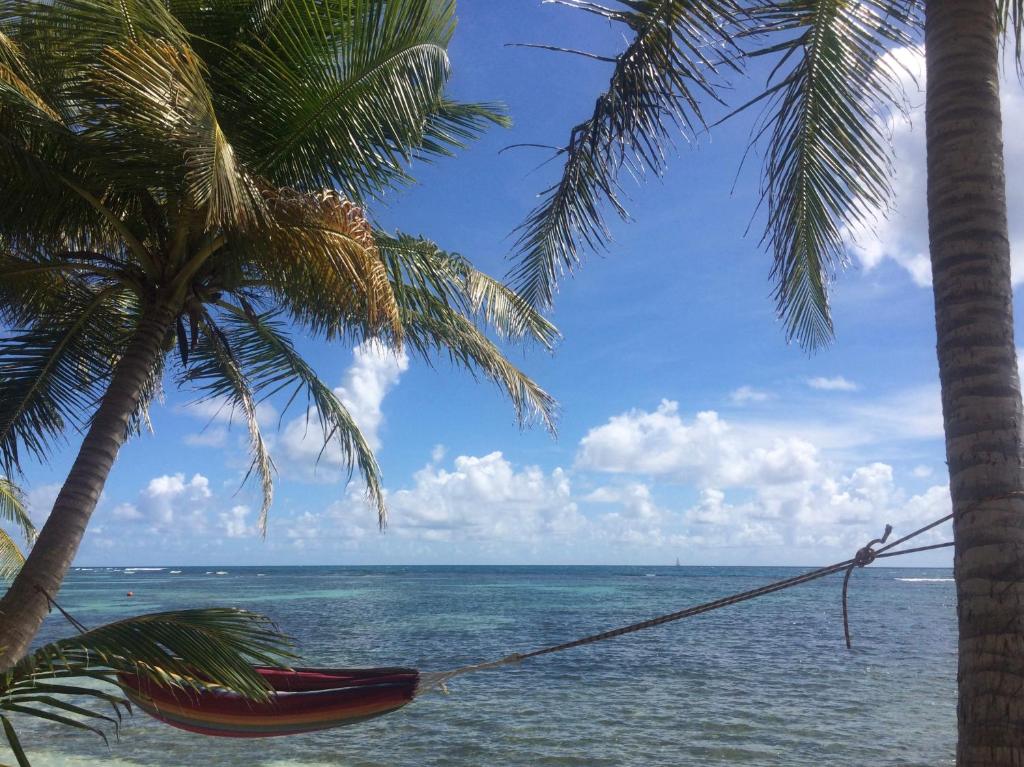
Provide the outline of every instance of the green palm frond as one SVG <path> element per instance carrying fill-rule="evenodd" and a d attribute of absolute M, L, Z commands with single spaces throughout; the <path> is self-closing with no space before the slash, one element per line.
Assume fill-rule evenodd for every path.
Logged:
<path fill-rule="evenodd" d="M 83 136 L 86 141 L 98 141 L 109 147 L 122 146 L 131 150 L 105 154 L 108 179 L 120 176 L 121 186 L 132 186 L 142 181 L 151 187 L 163 171 L 174 173 L 163 181 L 166 187 L 180 189 L 184 196 L 183 208 L 198 215 L 209 226 L 239 226 L 259 213 L 262 201 L 255 184 L 236 162 L 235 152 L 218 120 L 203 63 L 188 46 L 174 46 L 162 40 L 142 39 L 104 48 L 92 85 L 98 98 L 83 108 L 81 118 L 88 127 Z"/>
<path fill-rule="evenodd" d="M 472 267 L 463 257 L 445 252 L 431 241 L 400 234 L 394 237 L 378 231 L 376 236 L 401 313 L 405 346 L 427 361 L 443 356 L 475 375 L 480 373 L 503 389 L 514 405 L 521 426 L 537 420 L 554 433 L 556 403 L 552 397 L 508 360 L 484 332 L 487 328 L 514 340 L 531 338 L 550 348 L 558 338 L 558 330 L 526 301 L 501 283 Z"/>
<path fill-rule="evenodd" d="M 212 687 L 224 687 L 256 701 L 268 699 L 268 688 L 253 666 L 278 666 L 295 658 L 290 652 L 291 643 L 265 617 L 234 609 L 210 608 L 143 615 L 121 620 L 43 646 L 0 674 L 0 713 L 5 735 L 21 766 L 29 763 L 12 724 L 5 714 L 13 713 L 95 733 L 106 739 L 104 728 L 117 728 L 123 713 L 131 712 L 129 702 L 116 690 L 118 673 L 134 675 L 152 683 L 185 691 Z M 83 698 L 102 705 L 109 713 L 100 713 L 84 705 Z"/>
<path fill-rule="evenodd" d="M 7 580 L 13 577 L 20 569 L 24 562 L 24 555 L 17 543 L 6 531 L 0 528 L 0 581 Z"/>
<path fill-rule="evenodd" d="M 118 286 L 94 286 L 68 283 L 60 295 L 62 303 L 36 319 L 32 326 L 16 330 L 0 340 L 0 462 L 8 473 L 19 465 L 22 449 L 39 460 L 45 460 L 51 445 L 62 436 L 68 423 L 79 423 L 105 388 L 115 362 L 123 348 L 124 315 L 123 289 Z"/>
<path fill-rule="evenodd" d="M 28 512 L 23 494 L 20 488 L 8 478 L 0 477 L 0 520 L 16 525 L 22 532 L 27 541 L 32 542 L 35 536 L 35 529 Z"/>
<path fill-rule="evenodd" d="M 562 0 L 562 4 L 596 14 L 628 29 L 629 41 L 625 50 L 613 58 L 614 66 L 607 90 L 597 98 L 591 117 L 572 128 L 568 143 L 555 154 L 564 161 L 559 179 L 542 193 L 540 202 L 518 229 L 511 280 L 516 290 L 534 306 L 550 306 L 560 275 L 573 272 L 582 260 L 584 250 L 602 249 L 610 239 L 603 210 L 608 205 L 623 219 L 628 215 L 620 199 L 619 179 L 624 171 L 638 178 L 646 172 L 662 174 L 674 129 L 691 138 L 705 126 L 700 102 L 703 97 L 717 98 L 716 73 L 723 67 L 731 67 L 740 8 L 734 0 L 632 0 L 611 8 L 580 0 Z"/>
<path fill-rule="evenodd" d="M 337 447 L 350 475 L 357 469 L 366 485 L 368 498 L 377 512 L 380 526 L 385 527 L 387 514 L 380 482 L 380 470 L 373 453 L 348 410 L 331 388 L 320 379 L 310 365 L 300 356 L 287 336 L 285 326 L 271 314 L 259 315 L 251 309 L 220 302 L 219 307 L 223 312 L 218 324 L 233 356 L 247 373 L 254 395 L 265 397 L 284 391 L 289 405 L 303 393 L 309 414 L 317 419 L 324 440 L 320 455 L 332 445 Z M 184 374 L 187 380 L 195 380 L 198 374 L 207 379 L 202 368 L 192 368 Z M 260 527 L 265 533 L 267 506 L 260 515 Z"/>
<path fill-rule="evenodd" d="M 0 476 L 0 521 L 16 525 L 21 531 L 26 541 L 31 544 L 35 539 L 36 531 L 24 502 L 24 497 L 21 489 L 7 478 Z M 24 562 L 24 555 L 14 539 L 0 527 L 0 580 L 9 579 L 15 575 Z"/>
<path fill-rule="evenodd" d="M 252 459 L 246 479 L 254 474 L 259 478 L 263 499 L 260 517 L 263 526 L 273 499 L 273 486 L 274 464 L 266 445 L 257 417 L 257 399 L 250 380 L 249 360 L 239 357 L 232 343 L 205 307 L 202 315 L 201 332 L 190 355 L 190 366 L 183 378 L 194 385 L 204 400 L 223 401 L 230 405 L 232 412 L 240 413 L 248 431 Z"/>
<path fill-rule="evenodd" d="M 319 4 L 294 1 L 252 5 L 253 23 L 241 29 L 217 64 L 215 83 L 223 119 L 239 152 L 256 172 L 276 184 L 310 190 L 338 186 L 350 199 L 359 199 L 409 179 L 405 168 L 413 156 L 432 150 L 423 143 L 428 124 L 432 141 L 440 147 L 452 147 L 445 130 L 438 130 L 452 106 L 442 95 L 450 72 L 446 48 L 454 28 L 454 2 L 418 0 L 328 0 Z M 462 113 L 460 119 L 477 133 L 492 117 Z"/>
<path fill-rule="evenodd" d="M 757 7 L 753 12 L 753 32 L 765 45 L 752 51 L 753 56 L 772 56 L 778 59 L 764 93 L 740 109 L 759 103 L 765 104 L 761 123 L 755 130 L 755 138 L 767 146 L 762 191 L 767 217 L 764 240 L 773 255 L 772 275 L 778 311 L 789 337 L 810 350 L 830 341 L 833 331 L 828 299 L 828 284 L 845 260 L 844 230 L 855 225 L 867 225 L 890 203 L 891 150 L 884 119 L 890 111 L 901 108 L 903 95 L 898 68 L 885 54 L 894 46 L 912 44 L 918 6 L 914 0 L 794 0 Z"/>
<path fill-rule="evenodd" d="M 524 298 L 502 282 L 473 267 L 469 260 L 458 254 L 446 252 L 430 240 L 401 233 L 393 236 L 378 230 L 374 235 L 392 282 L 397 289 L 405 286 L 432 293 L 466 316 L 479 318 L 485 329 L 495 330 L 499 336 L 513 341 L 532 340 L 551 350 L 560 338 L 557 328 Z"/>

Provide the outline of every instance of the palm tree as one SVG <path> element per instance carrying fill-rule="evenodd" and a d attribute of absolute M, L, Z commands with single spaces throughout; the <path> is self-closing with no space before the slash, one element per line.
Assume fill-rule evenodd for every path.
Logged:
<path fill-rule="evenodd" d="M 124 713 L 131 713 L 130 703 L 120 692 L 118 673 L 130 674 L 160 686 L 187 692 L 213 685 L 224 687 L 252 700 L 265 701 L 270 691 L 262 677 L 254 671 L 253 665 L 276 666 L 293 659 L 288 638 L 279 633 L 265 617 L 235 609 L 210 608 L 148 614 L 124 619 L 88 631 L 75 621 L 76 635 L 43 645 L 0 674 L 0 728 L 20 767 L 30 767 L 29 760 L 9 714 L 40 719 L 50 723 L 93 733 L 107 740 L 104 728 L 113 728 L 115 733 Z M 84 698 L 101 705 L 111 713 L 100 713 L 84 705 Z"/>
<path fill-rule="evenodd" d="M 558 333 L 514 292 L 424 239 L 375 231 L 362 206 L 408 180 L 409 160 L 447 155 L 489 125 L 507 122 L 494 106 L 454 102 L 444 94 L 449 71 L 446 47 L 454 29 L 454 5 L 448 0 L 274 0 L 0 0 L 0 313 L 9 331 L 0 343 L 0 458 L 9 477 L 26 455 L 40 460 L 72 425 L 85 431 L 80 450 L 33 549 L 0 605 L 0 670 L 23 656 L 48 607 L 43 592 L 57 593 L 123 441 L 146 424 L 147 407 L 170 367 L 177 367 L 176 381 L 233 408 L 248 426 L 254 474 L 264 489 L 263 524 L 271 501 L 273 465 L 254 414 L 259 398 L 282 393 L 290 403 L 304 393 L 326 437 L 362 477 L 383 525 L 385 512 L 376 461 L 346 408 L 296 351 L 287 334 L 292 328 L 332 342 L 373 338 L 429 356 L 437 352 L 493 380 L 510 395 L 521 420 L 552 421 L 553 400 L 506 359 L 484 330 L 550 345 Z"/>
<path fill-rule="evenodd" d="M 609 241 L 602 208 L 625 214 L 617 189 L 621 172 L 663 171 L 669 135 L 678 127 L 692 136 L 706 129 L 703 102 L 720 99 L 722 77 L 755 57 L 768 57 L 770 74 L 762 94 L 741 108 L 762 108 L 753 139 L 765 149 L 762 198 L 777 308 L 790 338 L 811 350 L 832 340 L 827 288 L 845 260 L 844 228 L 867 223 L 890 201 L 891 157 L 883 117 L 902 106 L 899 72 L 887 53 L 897 46 L 925 44 L 927 75 L 926 111 L 929 227 L 942 398 L 953 507 L 959 630 L 958 765 L 1016 765 L 1024 761 L 1024 713 L 1018 697 L 1024 666 L 1024 424 L 1014 341 L 997 62 L 1004 35 L 1014 42 L 1020 62 L 1024 5 L 1020 0 L 669 0 L 632 0 L 607 6 L 585 0 L 555 0 L 627 27 L 627 47 L 615 57 L 597 57 L 613 64 L 608 89 L 597 98 L 592 116 L 573 128 L 568 143 L 556 153 L 563 159 L 561 174 L 519 230 L 512 282 L 534 306 L 549 306 L 559 278 L 579 266 L 584 250 L 602 247 Z"/>

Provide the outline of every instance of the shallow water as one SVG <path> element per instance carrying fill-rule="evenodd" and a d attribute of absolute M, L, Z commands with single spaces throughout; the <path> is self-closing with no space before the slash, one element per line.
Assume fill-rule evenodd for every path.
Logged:
<path fill-rule="evenodd" d="M 854 574 L 850 592 L 854 651 L 844 649 L 838 576 L 677 623 L 454 681 L 450 695 L 428 694 L 399 712 L 358 726 L 302 736 L 257 740 L 214 739 L 175 730 L 137 713 L 108 748 L 92 736 L 14 718 L 35 767 L 159 767 L 205 765 L 212 767 L 363 767 L 447 765 L 550 765 L 585 767 L 607 765 L 902 765 L 952 766 L 955 740 L 955 594 L 950 571 L 871 568 Z M 298 641 L 306 666 L 412 665 L 425 670 L 440 670 L 523 651 L 668 612 L 793 575 L 789 568 L 475 567 L 303 568 L 180 568 L 157 570 L 91 569 L 74 572 L 59 597 L 62 604 L 85 624 L 94 625 L 138 612 L 201 606 L 238 606 L 267 614 Z M 52 616 L 44 628 L 45 639 L 70 633 L 70 627 Z M 0 747 L 0 764 L 14 759 Z"/>

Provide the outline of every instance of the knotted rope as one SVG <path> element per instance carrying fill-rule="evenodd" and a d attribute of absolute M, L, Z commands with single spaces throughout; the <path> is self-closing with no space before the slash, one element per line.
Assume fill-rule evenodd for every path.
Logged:
<path fill-rule="evenodd" d="M 952 519 L 952 513 L 875 550 L 875 545 L 885 543 L 892 531 L 891 525 L 886 525 L 883 535 L 860 548 L 852 558 L 752 589 L 618 628 L 524 653 L 513 653 L 496 660 L 464 666 L 449 671 L 421 673 L 420 691 L 435 689 L 445 690 L 449 680 L 461 675 L 519 663 L 525 660 L 614 638 L 726 607 L 800 585 L 840 572 L 845 571 L 842 597 L 844 629 L 847 647 L 852 648 L 848 617 L 847 593 L 850 576 L 854 569 L 866 567 L 879 558 L 896 556 L 952 546 L 954 542 L 946 542 L 896 551 L 891 550 L 907 541 Z M 1008 496 L 983 499 L 987 501 L 997 500 Z"/>

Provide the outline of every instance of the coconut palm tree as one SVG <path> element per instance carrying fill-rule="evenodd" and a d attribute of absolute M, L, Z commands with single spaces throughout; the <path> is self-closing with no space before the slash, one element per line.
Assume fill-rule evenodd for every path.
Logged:
<path fill-rule="evenodd" d="M 929 230 L 944 421 L 953 508 L 959 631 L 958 765 L 1016 765 L 1024 761 L 1024 712 L 1019 703 L 1019 680 L 1024 678 L 1024 425 L 1014 339 L 998 78 L 999 47 L 1012 41 L 1020 61 L 1024 4 L 1019 0 L 635 0 L 605 5 L 584 0 L 555 0 L 626 27 L 628 44 L 618 56 L 597 56 L 613 65 L 608 89 L 597 97 L 592 115 L 572 129 L 568 143 L 558 151 L 562 172 L 520 229 L 512 282 L 534 306 L 549 305 L 560 276 L 577 268 L 585 251 L 608 243 L 604 209 L 625 215 L 617 184 L 622 172 L 663 171 L 670 137 L 679 128 L 693 136 L 705 129 L 706 102 L 721 99 L 721 79 L 753 58 L 767 58 L 768 83 L 758 98 L 740 108 L 761 107 L 753 138 L 764 150 L 762 197 L 775 297 L 788 337 L 813 350 L 833 338 L 827 288 L 846 258 L 843 230 L 865 225 L 890 201 L 891 152 L 884 127 L 886 114 L 901 107 L 900 73 L 889 53 L 894 47 L 925 44 L 927 77 L 926 110 Z"/>
<path fill-rule="evenodd" d="M 43 592 L 57 593 L 123 441 L 146 424 L 147 407 L 171 367 L 176 381 L 235 410 L 249 429 L 253 474 L 263 486 L 263 524 L 271 501 L 273 465 L 255 416 L 258 398 L 280 394 L 290 403 L 303 394 L 326 439 L 360 475 L 383 523 L 385 513 L 375 459 L 344 405 L 296 351 L 287 334 L 293 329 L 327 341 L 355 342 L 370 337 L 429 356 L 437 352 L 493 380 L 509 394 L 521 419 L 551 422 L 553 400 L 505 358 L 485 330 L 551 345 L 557 331 L 512 291 L 424 239 L 375 231 L 364 207 L 409 179 L 410 160 L 447 155 L 504 116 L 491 105 L 454 102 L 444 94 L 449 71 L 446 47 L 454 29 L 454 5 L 448 0 L 122 0 L 0 0 L 0 318 L 9 330 L 0 344 L 0 459 L 9 477 L 25 457 L 43 459 L 70 426 L 85 432 L 78 455 L 28 558 L 0 605 L 0 669 L 22 657 L 47 610 Z"/>

